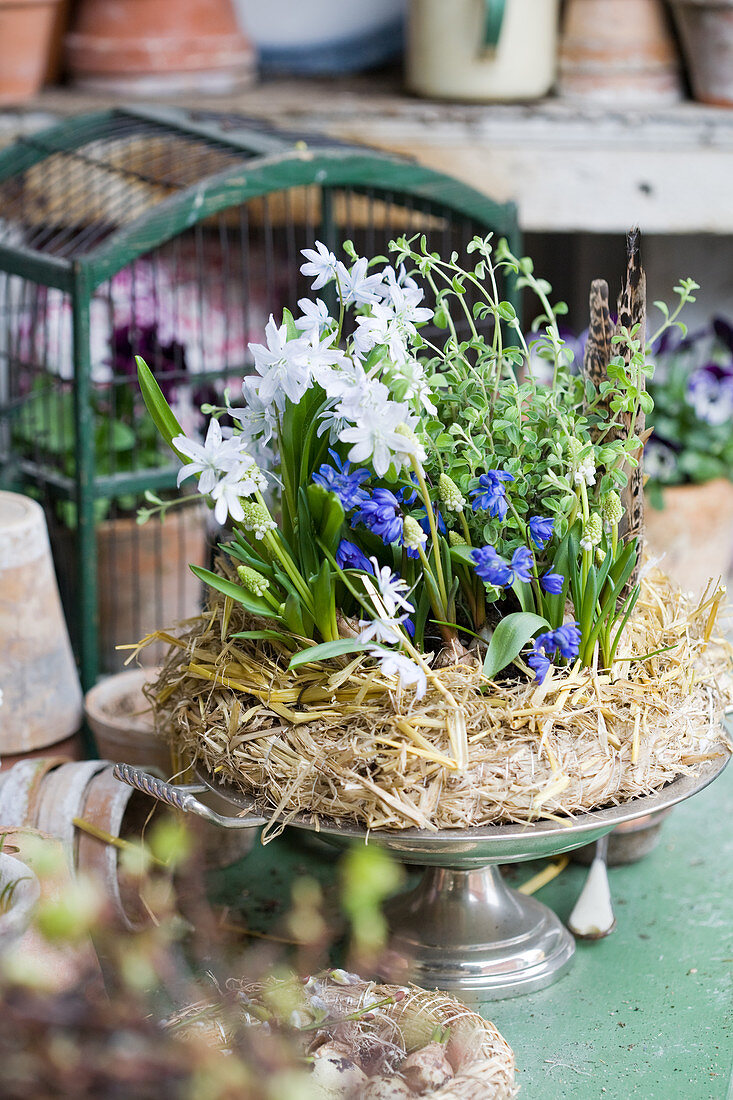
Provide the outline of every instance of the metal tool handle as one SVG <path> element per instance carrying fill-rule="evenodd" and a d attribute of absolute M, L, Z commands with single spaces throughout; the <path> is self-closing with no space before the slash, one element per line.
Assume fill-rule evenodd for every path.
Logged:
<path fill-rule="evenodd" d="M 189 785 L 176 785 L 165 781 L 143 770 L 124 763 L 116 763 L 113 770 L 114 777 L 157 800 L 167 804 L 185 813 L 192 813 L 224 828 L 232 829 L 261 827 L 269 820 L 261 815 L 251 814 L 241 817 L 233 817 L 220 814 L 212 810 L 197 798 L 195 794 L 206 792 L 207 788 L 203 784 Z"/>

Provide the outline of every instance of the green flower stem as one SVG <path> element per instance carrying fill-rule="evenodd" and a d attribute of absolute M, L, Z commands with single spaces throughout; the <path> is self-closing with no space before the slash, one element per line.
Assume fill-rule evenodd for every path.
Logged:
<path fill-rule="evenodd" d="M 266 531 L 264 541 L 273 556 L 277 558 L 286 573 L 295 586 L 308 609 L 312 612 L 313 606 L 312 597 L 309 589 L 292 558 L 279 538 L 275 538 L 272 531 Z M 270 514 L 266 503 L 258 489 L 254 495 L 257 502 Z"/>
<path fill-rule="evenodd" d="M 443 617 L 447 617 L 448 605 L 447 590 L 443 573 L 436 521 L 422 467 L 416 458 L 412 455 L 411 464 L 418 480 L 419 489 L 426 508 L 426 512 L 430 528 L 432 545 L 435 562 L 435 569 L 437 585 L 443 602 Z M 427 565 L 427 558 L 424 563 Z"/>
<path fill-rule="evenodd" d="M 280 542 L 280 540 L 275 538 L 272 532 L 268 530 L 264 537 L 264 541 L 274 557 L 278 559 L 284 570 L 297 590 L 307 608 L 312 612 L 313 608 L 312 596 L 304 580 L 289 555 Z"/>
<path fill-rule="evenodd" d="M 437 580 L 421 545 L 417 549 L 424 572 L 430 576 L 443 599 L 443 594 L 439 587 Z M 447 619 L 449 615 L 447 604 L 447 599 L 441 604 L 436 605 L 431 598 L 431 604 L 436 615 L 440 618 Z"/>
<path fill-rule="evenodd" d="M 468 546 L 472 546 L 470 531 L 465 516 L 463 509 L 462 508 L 459 514 L 463 533 L 465 539 Z"/>

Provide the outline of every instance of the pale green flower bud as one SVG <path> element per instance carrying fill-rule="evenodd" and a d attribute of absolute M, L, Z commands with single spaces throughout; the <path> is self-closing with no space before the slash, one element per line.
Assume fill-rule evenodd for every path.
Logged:
<path fill-rule="evenodd" d="M 242 523 L 245 530 L 253 532 L 256 539 L 262 539 L 267 532 L 276 529 L 276 525 L 265 506 L 257 502 L 249 501 L 242 501 L 243 518 Z"/>
<path fill-rule="evenodd" d="M 584 448 L 584 444 L 579 440 L 573 437 L 568 440 L 568 453 L 571 460 L 574 464 L 577 463 Z"/>
<path fill-rule="evenodd" d="M 458 512 L 462 511 L 466 503 L 466 500 L 453 480 L 446 473 L 441 473 L 438 484 L 438 491 L 440 500 L 448 510 Z"/>
<path fill-rule="evenodd" d="M 603 496 L 601 503 L 601 510 L 606 529 L 609 530 L 617 525 L 620 521 L 624 514 L 624 509 L 619 496 L 615 491 L 611 490 Z"/>
<path fill-rule="evenodd" d="M 269 581 L 247 565 L 239 565 L 237 568 L 238 575 L 243 587 L 252 594 L 261 597 L 266 593 L 269 587 Z"/>
<path fill-rule="evenodd" d="M 601 540 L 603 531 L 601 518 L 599 514 L 595 513 L 590 516 L 588 521 L 585 526 L 583 536 L 579 544 L 583 550 L 590 550 L 599 544 Z"/>
<path fill-rule="evenodd" d="M 449 546 L 454 547 L 468 545 L 466 540 L 459 532 L 451 530 L 448 534 L 449 542 Z"/>
<path fill-rule="evenodd" d="M 427 537 L 417 521 L 412 516 L 405 516 L 403 523 L 403 544 L 406 548 L 417 549 L 425 543 Z"/>

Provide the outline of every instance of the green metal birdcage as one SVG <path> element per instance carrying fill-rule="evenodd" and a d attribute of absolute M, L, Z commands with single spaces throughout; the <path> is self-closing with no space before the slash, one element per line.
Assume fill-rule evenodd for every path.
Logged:
<path fill-rule="evenodd" d="M 138 525 L 134 517 L 146 491 L 161 493 L 175 486 L 177 470 L 157 443 L 135 384 L 134 355 L 144 355 L 187 428 L 197 431 L 196 408 L 206 399 L 215 402 L 252 367 L 247 343 L 261 340 L 267 317 L 310 292 L 300 270 L 300 251 L 319 239 L 335 250 L 348 237 L 363 255 L 385 254 L 390 238 L 405 233 L 425 233 L 431 247 L 442 252 L 461 251 L 476 233 L 505 236 L 516 254 L 520 237 L 514 205 L 497 203 L 450 178 L 402 158 L 324 138 L 272 131 L 241 117 L 217 113 L 119 109 L 77 117 L 23 139 L 0 153 L 0 485 L 34 495 L 45 507 L 62 595 L 85 688 L 124 659 L 113 647 L 196 612 L 200 593 L 185 564 L 205 552 L 207 527 L 198 505 L 185 510 L 168 535 L 161 524 Z"/>

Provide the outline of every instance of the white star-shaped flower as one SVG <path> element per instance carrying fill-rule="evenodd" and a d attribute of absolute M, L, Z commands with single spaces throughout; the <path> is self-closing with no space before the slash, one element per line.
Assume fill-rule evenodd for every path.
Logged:
<path fill-rule="evenodd" d="M 312 290 L 319 290 L 335 277 L 337 263 L 335 255 L 320 241 L 315 241 L 315 249 L 301 249 L 301 254 L 305 256 L 308 262 L 301 265 L 300 271 L 307 277 L 313 277 Z"/>

